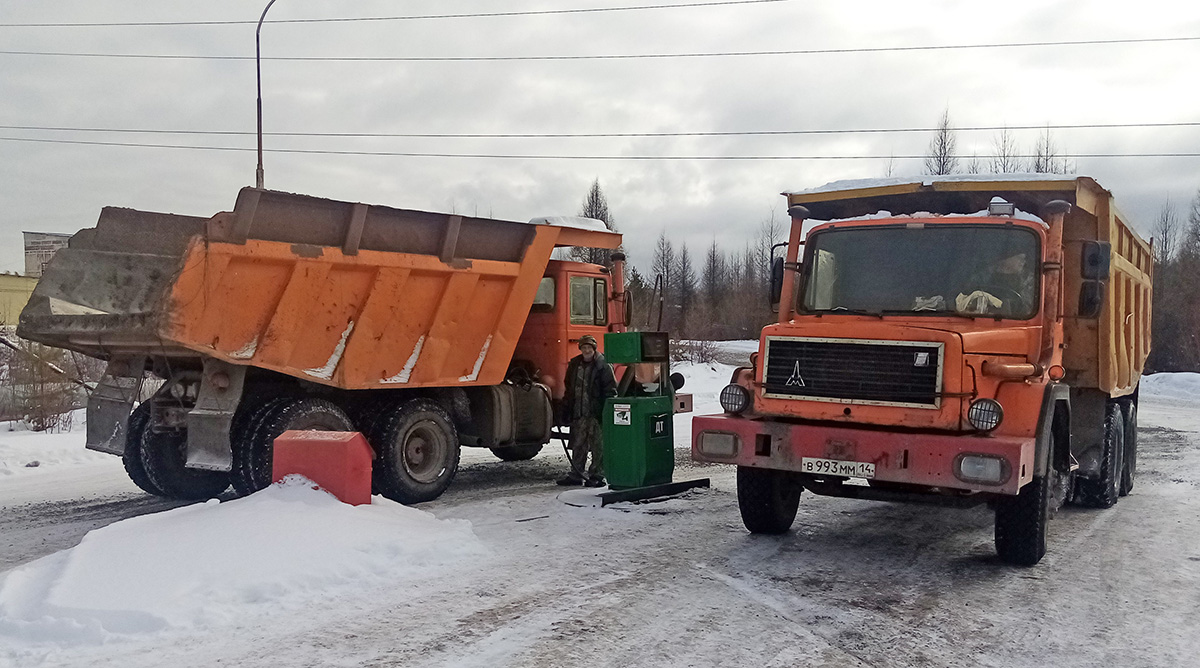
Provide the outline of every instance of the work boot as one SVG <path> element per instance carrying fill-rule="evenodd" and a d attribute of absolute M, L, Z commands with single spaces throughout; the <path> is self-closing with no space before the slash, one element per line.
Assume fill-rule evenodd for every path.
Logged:
<path fill-rule="evenodd" d="M 581 478 L 573 475 L 568 475 L 556 481 L 556 484 L 560 486 L 581 486 L 585 481 Z"/>
<path fill-rule="evenodd" d="M 605 479 L 601 476 L 593 476 L 595 477 L 590 477 L 583 483 L 588 487 L 602 487 L 606 485 Z"/>

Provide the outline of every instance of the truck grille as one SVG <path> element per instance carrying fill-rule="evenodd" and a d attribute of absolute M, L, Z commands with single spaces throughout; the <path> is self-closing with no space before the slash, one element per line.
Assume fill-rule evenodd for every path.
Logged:
<path fill-rule="evenodd" d="M 942 354 L 943 345 L 939 343 L 882 341 L 847 339 L 813 339 L 789 337 L 767 339 L 763 396 L 777 398 L 800 398 L 824 401 L 889 404 L 933 408 L 940 407 Z"/>

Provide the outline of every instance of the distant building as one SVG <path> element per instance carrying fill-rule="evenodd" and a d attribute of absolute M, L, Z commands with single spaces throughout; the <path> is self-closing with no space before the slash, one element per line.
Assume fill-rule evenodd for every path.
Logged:
<path fill-rule="evenodd" d="M 28 301 L 37 282 L 37 278 L 15 274 L 0 273 L 0 330 L 16 326 L 20 313 Z"/>
<path fill-rule="evenodd" d="M 71 234 L 32 232 L 25 231 L 24 236 L 25 258 L 25 275 L 34 278 L 40 277 L 44 268 L 58 250 L 67 246 Z"/>

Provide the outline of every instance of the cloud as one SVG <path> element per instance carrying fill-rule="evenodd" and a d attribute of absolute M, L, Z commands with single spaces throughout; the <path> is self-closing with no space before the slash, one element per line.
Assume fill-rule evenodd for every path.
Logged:
<path fill-rule="evenodd" d="M 1174 44 L 677 59 L 462 63 L 264 62 L 264 121 L 267 132 L 528 133 L 879 129 L 932 126 L 947 107 L 956 126 L 1193 121 L 1200 109 L 1190 70 L 1194 43 Z M 921 155 L 931 137 L 918 133 L 837 135 L 513 139 L 266 137 L 266 186 L 296 192 L 412 208 L 461 211 L 518 220 L 577 212 L 592 180 L 599 178 L 636 264 L 649 265 L 649 249 L 661 230 L 697 251 L 714 241 L 734 251 L 755 234 L 759 221 L 784 208 L 780 191 L 842 179 L 920 172 L 920 160 L 888 160 L 886 156 Z M 264 25 L 263 46 L 266 56 L 454 56 L 652 53 L 863 48 L 918 45 L 1130 38 L 1198 34 L 1200 8 L 1156 1 L 1115 8 L 1107 3 L 1016 0 L 1001 13 L 979 4 L 944 1 L 917 6 L 880 2 L 821 4 L 786 2 L 749 6 L 490 19 Z M 20 269 L 19 230 L 71 231 L 92 225 L 104 204 L 207 216 L 232 206 L 238 188 L 254 182 L 254 136 L 126 135 L 0 130 L 0 136 L 241 147 L 241 152 L 0 142 L 0 269 Z M 254 67 L 251 61 L 129 60 L 0 55 L 0 125 L 254 131 Z M 253 55 L 253 25 L 207 27 L 2 29 L 9 50 Z M 1185 201 L 1200 183 L 1194 158 L 1120 159 L 1078 160 L 1079 167 L 1115 191 L 1123 210 L 1146 231 L 1165 198 Z M 188 6 L 158 3 L 143 8 L 108 0 L 19 3 L 8 10 L 7 22 L 257 19 L 261 8 L 226 0 Z M 1061 149 L 1076 152 L 1162 152 L 1200 146 L 1200 129 L 1061 130 L 1054 135 Z M 874 155 L 872 160 L 577 160 L 385 157 L 278 153 L 280 149 L 610 156 Z M 477 0 L 405 3 L 277 2 L 268 19 L 490 11 L 494 5 Z M 985 158 L 994 134 L 962 132 L 959 147 Z M 1037 132 L 1018 131 L 1018 144 L 1031 149 Z M 509 9 L 546 8 L 531 1 Z M 1155 18 L 1170 13 L 1171 26 Z"/>

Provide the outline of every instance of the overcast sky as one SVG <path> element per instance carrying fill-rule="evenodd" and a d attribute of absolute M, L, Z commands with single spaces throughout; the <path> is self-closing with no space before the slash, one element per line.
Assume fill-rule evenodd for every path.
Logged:
<path fill-rule="evenodd" d="M 263 58 L 315 58 L 327 60 L 263 60 L 264 125 L 267 133 L 464 134 L 579 134 L 913 129 L 934 127 L 946 108 L 955 127 L 1200 123 L 1200 41 L 977 49 L 911 50 L 647 59 L 339 62 L 327 58 L 572 56 L 823 50 L 1200 37 L 1200 4 L 1151 0 L 1136 2 L 1012 0 L 1003 3 L 788 0 L 702 7 L 496 17 L 292 23 L 288 20 L 625 7 L 688 2 L 684 0 L 457 0 L 365 1 L 277 0 L 262 29 Z M 254 26 L 265 3 L 240 1 L 6 0 L 0 5 L 0 162 L 0 270 L 23 270 L 21 230 L 71 232 L 93 225 L 105 205 L 206 216 L 232 208 L 238 189 L 254 183 L 255 105 Z M 766 217 L 783 215 L 782 190 L 810 188 L 838 179 L 918 174 L 929 142 L 930 132 L 606 138 L 523 138 L 265 137 L 265 184 L 267 188 L 377 204 L 520 220 L 578 212 L 591 182 L 598 178 L 634 263 L 648 272 L 653 241 L 663 231 L 698 255 L 714 240 L 728 251 L 745 247 Z M 1146 237 L 1168 199 L 1182 212 L 1200 185 L 1200 157 L 1099 157 L 1076 159 L 1077 171 L 1099 179 Z M 1200 125 L 1193 126 L 1054 130 L 1053 139 L 1064 154 L 1199 153 Z M 996 131 L 959 131 L 959 155 L 988 160 Z M 569 159 L 282 153 L 282 149 L 347 152 L 575 156 Z M 13 24 L 248 21 L 238 25 L 18 27 Z M 249 57 L 245 59 L 124 58 L 17 54 L 11 52 Z M 43 140 L 222 147 L 239 151 L 49 143 Z M 701 156 L 835 156 L 843 159 L 694 159 Z M 1032 152 L 1038 130 L 1014 130 L 1022 152 Z M 45 128 L 177 131 L 183 134 L 60 131 Z"/>

